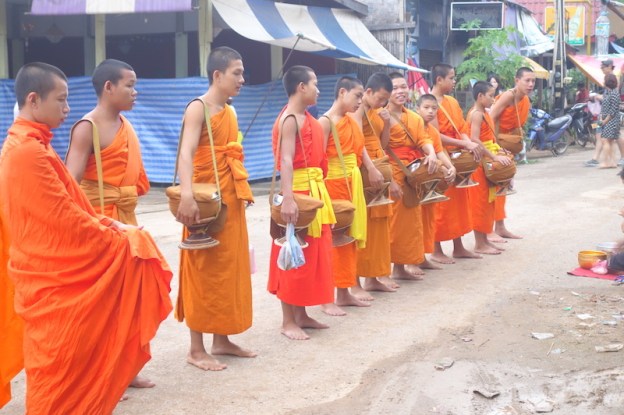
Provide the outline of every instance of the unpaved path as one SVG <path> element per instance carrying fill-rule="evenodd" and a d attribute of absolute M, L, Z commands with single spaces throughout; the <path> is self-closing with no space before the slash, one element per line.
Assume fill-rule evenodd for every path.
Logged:
<path fill-rule="evenodd" d="M 623 413 L 622 353 L 596 353 L 594 346 L 624 341 L 623 320 L 613 327 L 601 323 L 624 311 L 624 289 L 607 281 L 567 276 L 565 272 L 575 267 L 577 250 L 594 248 L 598 242 L 620 239 L 620 217 L 615 214 L 624 203 L 624 187 L 613 171 L 581 167 L 591 153 L 572 149 L 565 156 L 554 159 L 542 154 L 533 165 L 519 167 L 516 184 L 519 193 L 508 198 L 509 227 L 526 239 L 507 243 L 503 255 L 476 260 L 461 260 L 441 271 L 429 271 L 424 281 L 406 284 L 396 293 L 376 294 L 372 307 L 365 309 L 349 309 L 349 316 L 331 318 L 312 308 L 311 315 L 331 325 L 331 329 L 311 333 L 312 340 L 294 343 L 279 335 L 280 303 L 265 291 L 268 265 L 268 206 L 266 196 L 258 197 L 256 206 L 248 209 L 250 237 L 255 248 L 258 273 L 254 275 L 254 327 L 233 340 L 260 353 L 256 359 L 223 358 L 230 365 L 224 372 L 203 372 L 185 363 L 189 332 L 170 315 L 152 344 L 153 358 L 142 373 L 158 383 L 152 390 L 129 390 L 130 399 L 120 404 L 114 414 L 388 414 L 530 414 L 541 400 L 553 404 L 555 414 L 612 415 Z M 177 243 L 180 231 L 156 192 L 141 204 L 140 222 L 152 231 L 173 268 L 177 269 Z M 24 375 L 14 381 L 14 401 L 1 412 L 11 415 L 23 413 Z M 433 366 L 444 358 L 451 358 L 455 365 L 441 372 Z M 541 341 L 531 338 L 531 332 L 551 332 L 555 338 Z M 476 389 L 500 393 L 490 400 L 472 392 Z M 595 316 L 581 327 L 580 312 Z M 469 235 L 466 245 L 471 246 L 474 240 Z M 172 291 L 172 299 L 177 291 L 177 282 Z"/>

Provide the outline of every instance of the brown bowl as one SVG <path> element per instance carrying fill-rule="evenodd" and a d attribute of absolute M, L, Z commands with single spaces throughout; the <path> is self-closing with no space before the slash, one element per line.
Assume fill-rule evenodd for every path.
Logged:
<path fill-rule="evenodd" d="M 602 251 L 585 250 L 587 251 L 580 251 L 578 254 L 578 258 L 579 266 L 584 269 L 590 269 L 596 265 L 599 261 L 607 259 L 607 253 Z"/>

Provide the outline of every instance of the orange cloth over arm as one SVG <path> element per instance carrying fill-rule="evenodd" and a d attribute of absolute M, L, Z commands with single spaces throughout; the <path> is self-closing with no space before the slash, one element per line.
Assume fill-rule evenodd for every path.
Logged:
<path fill-rule="evenodd" d="M 248 329 L 252 323 L 252 299 L 248 236 L 245 209 L 245 200 L 253 200 L 242 163 L 242 148 L 238 142 L 238 126 L 236 118 L 230 107 L 226 106 L 223 110 L 216 114 L 211 114 L 211 125 L 213 134 L 222 199 L 227 209 L 227 216 L 223 230 L 212 235 L 220 244 L 214 248 L 199 250 L 181 250 L 179 280 L 180 285 L 176 308 L 176 317 L 180 322 L 184 320 L 190 329 L 198 332 L 225 335 L 238 334 Z M 208 131 L 204 123 L 193 163 L 194 167 L 193 183 L 216 183 L 209 140 Z M 188 230 L 184 228 L 183 238 L 188 237 Z"/>
<path fill-rule="evenodd" d="M 391 259 L 393 263 L 402 264 L 420 264 L 424 259 L 423 229 L 420 205 L 408 208 L 401 200 L 397 200 L 392 206 L 393 212 L 390 222 Z M 390 132 L 390 145 L 400 159 L 406 164 L 422 156 L 421 147 L 425 144 L 432 144 L 431 137 L 427 134 L 423 119 L 417 114 L 410 110 L 403 108 L 401 121 L 416 143 L 411 140 L 403 127 L 398 123 L 392 126 Z M 403 172 L 391 157 L 394 180 L 402 186 L 407 186 Z"/>
<path fill-rule="evenodd" d="M 0 360 L 0 409 L 11 399 L 11 389 L 10 385 L 11 379 L 17 375 L 24 367 L 23 358 L 23 320 L 15 313 L 14 304 L 14 287 L 12 282 L 9 277 L 7 268 L 9 245 L 8 231 L 5 227 L 2 221 L 2 216 L 0 212 L 0 356 L 3 356 Z"/>
<path fill-rule="evenodd" d="M 288 304 L 298 306 L 310 306 L 334 302 L 334 283 L 331 258 L 332 248 L 332 238 L 330 225 L 324 224 L 321 229 L 321 237 L 315 238 L 306 233 L 304 238 L 309 246 L 303 249 L 306 262 L 302 267 L 285 271 L 278 268 L 277 261 L 280 247 L 272 242 L 268 283 L 267 288 L 270 293 L 274 294 L 282 301 Z M 293 169 L 312 168 L 320 168 L 324 170 L 327 164 L 322 127 L 316 119 L 306 112 L 306 120 L 300 127 L 300 135 L 296 140 L 302 140 L 306 154 L 304 159 L 301 143 L 296 142 Z M 280 113 L 273 126 L 272 135 L 274 154 L 276 149 L 280 126 L 279 122 L 282 114 Z"/>
<path fill-rule="evenodd" d="M 148 192 L 150 185 L 143 165 L 138 138 L 130 122 L 124 117 L 120 115 L 122 122 L 121 126 L 111 144 L 101 151 L 103 181 L 105 185 L 104 194 L 104 215 L 128 224 L 138 225 L 134 212 L 138 197 Z M 98 213 L 100 211 L 100 204 L 97 171 L 94 154 L 91 154 L 87 162 L 81 185 L 81 187 Z"/>
<path fill-rule="evenodd" d="M 333 248 L 332 253 L 332 267 L 335 284 L 337 288 L 348 288 L 354 286 L 356 282 L 357 266 L 357 250 L 356 243 L 349 244 Z M 364 150 L 364 137 L 356 121 L 349 116 L 345 115 L 336 125 L 336 129 L 343 156 L 351 154 L 355 154 L 357 158 L 357 163 L 359 167 L 362 162 L 362 154 Z M 326 179 L 325 183 L 329 194 L 332 200 L 340 199 L 347 200 L 352 200 L 353 185 L 351 183 L 351 177 L 346 180 L 341 174 L 341 177 L 333 179 Z M 329 160 L 338 158 L 338 153 L 334 141 L 333 133 L 330 132 L 327 148 L 327 156 Z M 347 180 L 350 182 L 350 192 L 347 186 Z"/>
<path fill-rule="evenodd" d="M 459 238 L 473 230 L 472 227 L 469 202 L 467 189 L 459 189 L 452 185 L 444 194 L 450 199 L 445 202 L 435 204 L 436 216 L 435 227 L 435 241 L 438 242 Z M 445 96 L 439 106 L 445 110 L 438 109 L 437 118 L 438 120 L 439 132 L 447 136 L 459 139 L 461 138 L 457 130 L 461 133 L 470 134 L 469 128 L 463 117 L 463 112 L 456 99 L 450 96 Z M 446 146 L 447 149 L 452 149 L 456 146 Z"/>
<path fill-rule="evenodd" d="M 10 129 L 0 157 L 0 198 L 3 202 L 1 215 L 9 232 L 11 242 L 8 272 L 15 286 L 15 310 L 24 321 L 24 361 L 27 383 L 26 407 L 28 413 L 106 414 L 112 412 L 130 382 L 150 358 L 149 341 L 153 338 L 160 323 L 172 309 L 169 296 L 171 273 L 165 261 L 147 232 L 136 230 L 124 232 L 103 225 L 85 196 L 49 143 L 52 134 L 47 126 L 18 118 Z"/>
<path fill-rule="evenodd" d="M 371 278 L 388 276 L 391 271 L 390 246 L 390 235 L 389 218 L 392 213 L 392 205 L 383 205 L 367 208 L 367 238 L 366 247 L 357 252 L 357 275 Z M 384 122 L 378 114 L 377 110 L 370 109 L 362 120 L 365 149 L 372 161 L 384 157 L 385 153 L 381 146 L 380 135 L 384 126 Z"/>

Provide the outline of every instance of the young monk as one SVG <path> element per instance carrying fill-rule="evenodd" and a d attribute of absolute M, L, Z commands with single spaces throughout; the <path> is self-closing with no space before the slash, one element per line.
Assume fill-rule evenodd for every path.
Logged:
<path fill-rule="evenodd" d="M 99 64 L 91 78 L 98 100 L 96 107 L 73 126 L 70 136 L 70 143 L 66 158 L 66 166 L 87 196 L 92 205 L 99 213 L 126 224 L 138 226 L 135 213 L 138 197 L 146 193 L 150 186 L 142 162 L 138 138 L 131 124 L 120 112 L 132 110 L 137 94 L 135 87 L 136 75 L 132 67 L 124 62 L 112 59 L 108 59 Z M 103 206 L 101 206 L 98 178 L 94 149 L 94 124 L 97 129 L 101 152 L 103 191 Z M 148 379 L 138 376 L 131 382 L 130 387 L 150 388 L 156 385 Z"/>
<path fill-rule="evenodd" d="M 392 206 L 388 205 L 367 207 L 367 232 L 366 247 L 358 251 L 357 275 L 364 277 L 364 284 L 363 289 L 367 291 L 379 291 L 392 292 L 397 290 L 398 286 L 390 277 L 391 272 L 390 243 L 390 235 L 389 220 L 392 213 Z M 392 89 L 392 81 L 388 75 L 380 71 L 370 76 L 366 84 L 360 107 L 354 114 L 361 120 L 365 143 L 366 152 L 371 160 L 376 160 L 382 158 L 386 155 L 383 149 L 389 143 L 390 123 L 390 116 L 388 110 L 383 107 L 389 99 Z M 352 288 L 352 293 L 360 299 L 372 301 L 371 295 L 367 296 L 360 292 L 361 288 L 357 286 Z M 399 199 L 400 186 L 393 182 L 390 187 L 390 191 L 395 199 Z"/>
<path fill-rule="evenodd" d="M 430 94 L 424 94 L 419 97 L 416 103 L 416 112 L 423 118 L 425 125 L 425 129 L 431 140 L 437 157 L 446 169 L 446 174 L 445 179 L 449 184 L 455 180 L 456 170 L 447 154 L 444 150 L 439 132 L 431 123 L 437 119 L 438 106 L 436 97 Z M 423 233 L 423 245 L 425 254 L 433 254 L 435 246 L 435 203 L 432 203 L 421 206 Z M 442 268 L 427 259 L 425 255 L 425 261 L 419 266 L 424 269 L 440 269 Z"/>
<path fill-rule="evenodd" d="M 531 104 L 528 95 L 533 91 L 535 84 L 535 74 L 529 67 L 523 67 L 517 70 L 515 77 L 515 87 L 499 95 L 491 110 L 490 115 L 495 126 L 500 133 L 508 133 L 518 128 L 522 128 L 527 121 Z M 495 202 L 495 221 L 494 234 L 489 235 L 490 240 L 494 242 L 506 242 L 505 239 L 521 239 L 522 237 L 511 232 L 506 228 L 505 221 L 506 215 L 505 210 L 506 196 L 498 196 Z"/>
<path fill-rule="evenodd" d="M 346 114 L 356 112 L 361 103 L 364 91 L 361 81 L 355 78 L 344 76 L 337 81 L 335 88 L 335 99 L 330 109 L 319 119 L 327 144 L 328 170 L 326 185 L 331 199 L 350 200 L 355 206 L 354 218 L 349 230 L 349 234 L 355 242 L 333 248 L 332 257 L 332 267 L 335 284 L 337 289 L 336 302 L 323 305 L 322 309 L 327 315 L 342 316 L 347 313 L 339 306 L 369 306 L 370 303 L 360 300 L 349 292 L 349 288 L 356 286 L 357 270 L 357 250 L 365 247 L 367 233 L 366 204 L 359 165 L 364 164 L 368 170 L 371 184 L 379 188 L 383 183 L 383 177 L 373 164 L 364 147 L 364 138 L 361 126 L 361 118 Z"/>
<path fill-rule="evenodd" d="M 50 144 L 53 135 L 51 131 L 64 121 L 69 111 L 67 103 L 68 91 L 66 76 L 58 68 L 42 63 L 30 63 L 21 68 L 16 77 L 15 90 L 20 109 L 19 117 L 10 128 L 0 156 L 0 213 L 11 243 L 8 273 L 15 286 L 15 310 L 24 321 L 24 364 L 26 372 L 26 413 L 82 413 L 110 414 L 127 387 L 150 357 L 149 342 L 172 308 L 169 296 L 171 273 L 164 259 L 147 232 L 96 213 L 86 197 Z"/>
<path fill-rule="evenodd" d="M 496 186 L 489 186 L 482 165 L 479 166 L 472 176 L 478 185 L 468 189 L 471 208 L 471 212 L 475 238 L 475 252 L 482 254 L 494 255 L 499 254 L 504 250 L 488 240 L 487 235 L 491 233 L 493 229 L 496 194 Z M 498 154 L 501 149 L 497 143 L 494 131 L 494 125 L 487 111 L 492 105 L 494 101 L 494 94 L 496 90 L 490 83 L 479 81 L 474 84 L 472 92 L 475 103 L 473 107 L 469 112 L 466 119 L 471 131 L 471 137 L 474 139 L 478 138 L 484 145 L 486 159 L 496 161 L 506 166 L 514 162 L 508 158 Z"/>
<path fill-rule="evenodd" d="M 228 336 L 246 331 L 252 325 L 252 310 L 251 279 L 245 206 L 253 201 L 251 190 L 247 181 L 248 175 L 243 165 L 243 148 L 237 139 L 239 131 L 235 115 L 226 102 L 231 97 L 237 96 L 244 83 L 242 58 L 238 52 L 228 47 L 220 47 L 212 50 L 208 58 L 207 69 L 210 86 L 206 93 L 189 103 L 184 114 L 184 129 L 181 139 L 178 174 L 182 191 L 176 219 L 186 226 L 199 222 L 199 210 L 191 189 L 191 183 L 216 183 L 208 128 L 212 130 L 222 201 L 228 207 L 224 228 L 212 236 L 221 243 L 209 249 L 193 250 L 181 250 L 180 267 L 180 285 L 175 314 L 179 322 L 185 320 L 190 330 L 191 345 L 186 362 L 203 370 L 217 371 L 225 369 L 226 365 L 217 360 L 213 355 L 230 355 L 242 357 L 255 357 L 256 353 L 232 343 Z M 203 333 L 213 333 L 211 354 L 206 351 L 203 341 Z M 183 238 L 188 237 L 188 230 L 184 228 Z M 205 106 L 211 121 L 205 118 Z"/>
<path fill-rule="evenodd" d="M 386 150 L 389 154 L 393 169 L 393 177 L 395 182 L 402 185 L 398 196 L 402 197 L 408 185 L 405 181 L 405 175 L 398 163 L 408 164 L 416 159 L 423 158 L 430 174 L 437 170 L 437 159 L 431 138 L 426 132 L 423 119 L 419 115 L 404 107 L 407 98 L 408 88 L 407 83 L 403 75 L 395 72 L 389 75 L 392 80 L 393 88 L 387 108 L 391 115 L 390 139 Z M 403 200 L 397 199 L 393 205 L 393 211 L 390 224 L 391 259 L 393 263 L 392 278 L 400 280 L 422 280 L 424 273 L 418 265 L 424 262 L 423 229 L 421 215 L 421 205 L 407 207 Z"/>
<path fill-rule="evenodd" d="M 453 258 L 481 258 L 481 256 L 465 248 L 461 238 L 472 230 L 470 218 L 467 189 L 460 189 L 452 186 L 444 193 L 451 200 L 436 204 L 435 248 L 431 260 L 449 265 L 455 262 Z M 468 135 L 469 131 L 464 119 L 463 112 L 456 99 L 448 95 L 455 87 L 456 81 L 454 67 L 441 63 L 433 66 L 431 73 L 433 84 L 432 93 L 438 101 L 439 110 L 433 124 L 440 132 L 443 143 L 447 150 L 451 150 L 459 148 L 473 152 L 475 159 L 479 160 L 482 154 L 481 146 L 470 139 Z M 441 241 L 452 240 L 454 246 L 452 258 L 444 254 L 441 245 Z"/>
<path fill-rule="evenodd" d="M 324 183 L 323 178 L 327 171 L 327 162 L 322 126 L 305 108 L 316 103 L 318 94 L 317 78 L 313 70 L 305 66 L 293 66 L 283 75 L 283 84 L 288 96 L 288 103 L 277 118 L 273 128 L 273 148 L 277 159 L 277 168 L 280 172 L 282 200 L 281 214 L 285 223 L 295 223 L 298 216 L 298 209 L 294 199 L 294 193 L 308 194 L 324 201 L 324 206 L 318 210 L 315 218 L 308 230 L 304 241 L 309 245 L 303 250 L 306 262 L 302 267 L 285 271 L 276 266 L 280 247 L 272 243 L 268 287 L 268 291 L 277 296 L 281 301 L 283 318 L 281 332 L 286 337 L 293 340 L 306 340 L 310 338 L 304 329 L 324 329 L 329 327 L 308 316 L 305 307 L 334 302 L 334 283 L 332 275 L 331 262 L 332 236 L 330 227 L 335 221 L 330 198 Z M 281 145 L 278 149 L 278 142 L 281 134 Z"/>

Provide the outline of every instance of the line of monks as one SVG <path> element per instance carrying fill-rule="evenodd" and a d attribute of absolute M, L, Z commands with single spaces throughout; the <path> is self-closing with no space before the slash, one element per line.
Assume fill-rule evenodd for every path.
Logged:
<path fill-rule="evenodd" d="M 72 128 L 69 148 L 64 163 L 50 146 L 51 130 L 61 124 L 69 113 L 67 79 L 58 68 L 42 63 L 25 64 L 16 77 L 15 88 L 20 113 L 9 131 L 0 156 L 0 395 L 0 408 L 10 400 L 10 381 L 24 366 L 27 380 L 26 408 L 29 414 L 111 413 L 128 387 L 151 387 L 155 384 L 137 374 L 150 358 L 149 342 L 173 307 L 169 298 L 171 271 L 149 234 L 138 226 L 134 212 L 138 197 L 150 190 L 135 131 L 120 111 L 131 110 L 136 99 L 136 75 L 129 65 L 109 58 L 97 67 L 92 78 L 99 104 Z M 498 160 L 495 131 L 506 132 L 522 126 L 528 115 L 528 96 L 536 80 L 529 68 L 518 70 L 515 88 L 500 95 L 494 105 L 493 88 L 483 81 L 474 86 L 475 106 L 465 121 L 457 101 L 448 95 L 455 83 L 453 67 L 442 64 L 433 67 L 433 91 L 419 99 L 416 113 L 406 108 L 407 85 L 402 74 L 373 74 L 365 86 L 359 80 L 345 76 L 337 82 L 333 106 L 317 121 L 306 109 L 318 99 L 317 79 L 312 69 L 295 65 L 284 74 L 283 83 L 289 99 L 273 127 L 273 148 L 280 177 L 280 214 L 283 223 L 296 223 L 299 217 L 298 194 L 324 201 L 309 225 L 301 231 L 306 263 L 302 267 L 285 271 L 276 266 L 280 245 L 272 244 L 268 288 L 282 303 L 283 319 L 281 333 L 293 340 L 309 339 L 305 330 L 329 327 L 307 315 L 306 306 L 320 305 L 328 315 L 345 315 L 344 306 L 369 306 L 372 291 L 396 291 L 398 279 L 422 280 L 423 269 L 438 267 L 433 262 L 451 264 L 458 258 L 500 253 L 499 238 L 515 237 L 504 227 L 504 197 L 495 197 L 479 169 L 473 176 L 480 184 L 467 190 L 449 186 L 445 202 L 426 205 L 407 203 L 406 166 L 418 158 L 431 175 L 441 169 L 447 182 L 454 183 L 456 172 L 447 153 L 460 148 L 476 157 Z M 222 46 L 211 51 L 207 64 L 210 84 L 207 92 L 186 107 L 178 152 L 180 199 L 175 218 L 185 225 L 183 239 L 201 218 L 193 183 L 218 183 L 226 217 L 223 228 L 212 235 L 220 244 L 209 249 L 181 250 L 176 319 L 186 322 L 191 336 L 187 362 L 204 370 L 225 370 L 217 355 L 256 357 L 256 353 L 232 342 L 229 337 L 247 330 L 253 321 L 246 207 L 252 200 L 236 116 L 227 101 L 238 95 L 244 83 L 242 58 L 235 50 Z M 378 190 L 387 187 L 393 203 L 367 207 L 363 182 Z M 353 218 L 345 235 L 336 228 L 339 200 L 353 207 Z M 477 242 L 474 253 L 463 246 L 461 237 L 474 230 Z M 390 162 L 392 180 L 386 179 L 380 170 L 380 162 Z M 454 241 L 453 255 L 443 253 L 440 242 Z M 204 346 L 203 333 L 214 335 L 210 352 Z"/>

